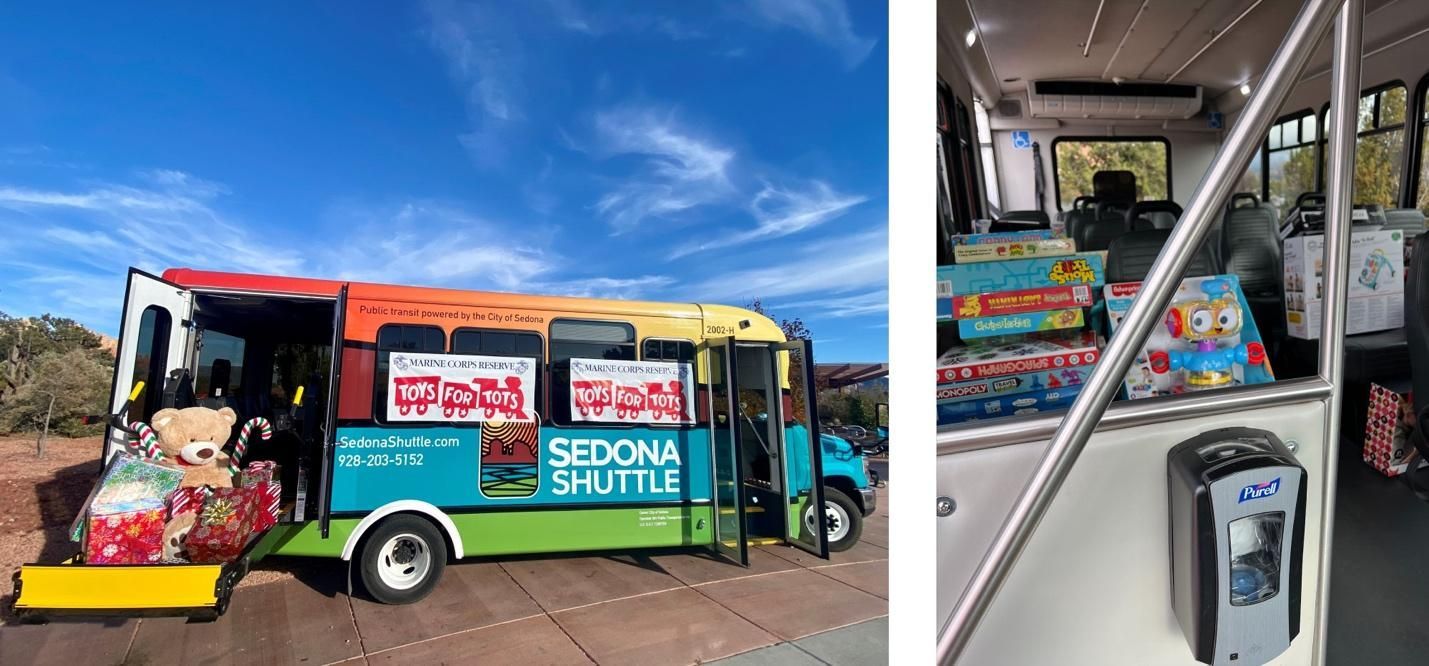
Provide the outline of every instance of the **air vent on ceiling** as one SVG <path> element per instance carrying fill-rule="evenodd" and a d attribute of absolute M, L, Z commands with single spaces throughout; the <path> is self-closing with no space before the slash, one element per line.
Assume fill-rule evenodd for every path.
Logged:
<path fill-rule="evenodd" d="M 1010 98 L 1003 98 L 998 103 L 996 107 L 997 115 L 1004 118 L 1014 119 L 1022 117 L 1022 107 L 1019 100 Z"/>
<path fill-rule="evenodd" d="M 1097 81 L 1033 81 L 1028 89 L 1029 115 L 1036 118 L 1176 119 L 1189 119 L 1201 110 L 1203 92 L 1201 86 L 1149 83 L 1117 83 Z"/>

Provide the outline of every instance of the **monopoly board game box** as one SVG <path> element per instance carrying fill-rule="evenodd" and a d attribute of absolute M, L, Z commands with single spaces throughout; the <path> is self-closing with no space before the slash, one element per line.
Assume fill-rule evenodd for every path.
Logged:
<path fill-rule="evenodd" d="M 937 365 L 938 383 L 945 383 L 1094 365 L 1100 356 L 1095 334 L 1089 330 L 1056 334 L 1044 334 L 1013 341 L 997 339 L 975 340 L 953 346 L 939 357 Z"/>
<path fill-rule="evenodd" d="M 1026 373 L 938 385 L 936 392 L 936 400 L 940 403 L 951 403 L 1076 386 L 1086 382 L 1094 366 L 1078 366 L 1040 372 Z"/>
<path fill-rule="evenodd" d="M 1065 256 L 1075 254 L 1075 245 L 1071 239 L 1061 238 L 1045 239 L 964 245 L 954 246 L 954 257 L 957 264 L 1046 257 Z"/>
<path fill-rule="evenodd" d="M 1084 323 L 1082 308 L 1065 309 L 1022 314 L 1002 315 L 972 319 L 962 319 L 958 321 L 959 336 L 965 340 L 997 336 L 1076 328 L 1080 328 Z"/>
<path fill-rule="evenodd" d="M 1351 237 L 1350 259 L 1351 277 L 1348 290 L 1347 335 L 1400 328 L 1404 326 L 1404 233 L 1398 230 L 1354 232 Z M 1323 303 L 1323 270 L 1324 236 L 1294 236 L 1285 240 L 1283 254 L 1286 322 L 1289 336 L 1302 339 L 1318 339 L 1320 332 Z"/>
<path fill-rule="evenodd" d="M 996 397 L 981 400 L 938 402 L 938 421 L 940 425 L 1012 415 L 1029 414 L 1066 408 L 1070 406 L 1082 388 L 1080 384 L 1062 388 Z"/>
<path fill-rule="evenodd" d="M 1171 304 L 1136 357 L 1124 381 L 1125 394 L 1132 399 L 1167 395 L 1233 385 L 1265 383 L 1275 381 L 1262 340 L 1235 275 L 1184 278 L 1173 298 Z M 1141 282 L 1108 284 L 1104 288 L 1108 317 L 1113 337 L 1140 290 Z"/>
<path fill-rule="evenodd" d="M 1057 237 L 1051 230 L 1029 230 L 1027 231 L 999 232 L 993 233 L 953 235 L 950 239 L 951 245 L 955 247 L 962 245 L 994 244 L 1001 243 L 1052 239 Z"/>
<path fill-rule="evenodd" d="M 1088 285 L 1072 285 L 1059 287 L 1047 287 L 979 294 L 956 295 L 952 297 L 952 308 L 951 315 L 953 319 L 963 319 L 1027 313 L 1078 307 L 1090 307 L 1093 303 L 1092 287 Z"/>
<path fill-rule="evenodd" d="M 939 320 L 952 320 L 952 300 L 954 296 L 1080 285 L 1098 287 L 1104 283 L 1104 258 L 1102 252 L 1085 252 L 1065 257 L 1008 260 L 939 266 L 937 280 L 937 315 Z"/>

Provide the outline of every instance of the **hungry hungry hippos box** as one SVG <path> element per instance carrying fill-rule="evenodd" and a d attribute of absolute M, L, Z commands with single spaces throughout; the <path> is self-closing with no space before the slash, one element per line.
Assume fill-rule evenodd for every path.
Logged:
<path fill-rule="evenodd" d="M 955 296 L 1081 285 L 1098 287 L 1104 284 L 1104 260 L 1102 252 L 1084 252 L 1069 256 L 946 265 L 938 267 L 937 316 L 939 320 L 953 320 L 952 300 Z"/>
<path fill-rule="evenodd" d="M 969 341 L 950 348 L 939 357 L 937 370 L 939 383 L 945 383 L 1094 365 L 1100 356 L 1095 334 L 1089 330 L 1032 336 L 1014 341 L 994 339 Z"/>
<path fill-rule="evenodd" d="M 963 319 L 1027 313 L 1076 307 L 1090 307 L 1093 303 L 1093 293 L 1090 285 L 1071 285 L 1062 287 L 1047 287 L 980 294 L 953 295 L 952 300 L 952 319 Z"/>

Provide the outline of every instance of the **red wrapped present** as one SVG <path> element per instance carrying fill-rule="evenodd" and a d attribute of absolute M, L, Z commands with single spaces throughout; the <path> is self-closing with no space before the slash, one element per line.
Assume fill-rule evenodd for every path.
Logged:
<path fill-rule="evenodd" d="M 180 488 L 171 493 L 168 498 L 170 519 L 186 513 L 194 513 L 198 512 L 206 495 L 213 491 L 208 486 L 201 487 L 190 487 Z"/>
<path fill-rule="evenodd" d="M 258 491 L 260 508 L 255 517 L 253 528 L 254 533 L 262 533 L 274 526 L 279 518 L 281 497 L 281 483 L 274 480 L 259 483 L 251 487 Z"/>
<path fill-rule="evenodd" d="M 249 487 L 234 488 L 217 488 L 204 501 L 186 541 L 186 547 L 190 560 L 195 563 L 226 563 L 236 560 L 254 532 L 254 521 L 261 510 L 259 489 Z"/>
<path fill-rule="evenodd" d="M 280 480 L 278 465 L 272 461 L 263 460 L 252 462 L 242 469 L 239 486 L 245 486 L 256 485 L 263 482 Z"/>
<path fill-rule="evenodd" d="M 88 519 L 85 543 L 85 563 L 90 564 L 149 564 L 161 562 L 163 555 L 163 536 L 166 520 L 166 510 L 162 501 L 157 499 L 144 503 L 127 506 L 125 511 L 102 514 L 91 514 Z"/>

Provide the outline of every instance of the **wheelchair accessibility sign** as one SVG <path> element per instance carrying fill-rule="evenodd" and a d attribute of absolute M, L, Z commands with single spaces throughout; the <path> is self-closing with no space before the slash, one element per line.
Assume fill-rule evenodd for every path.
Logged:
<path fill-rule="evenodd" d="M 1011 133 L 1012 146 L 1016 149 L 1030 149 L 1032 146 L 1032 141 L 1030 137 L 1030 132 L 1025 130 L 1016 130 Z"/>

